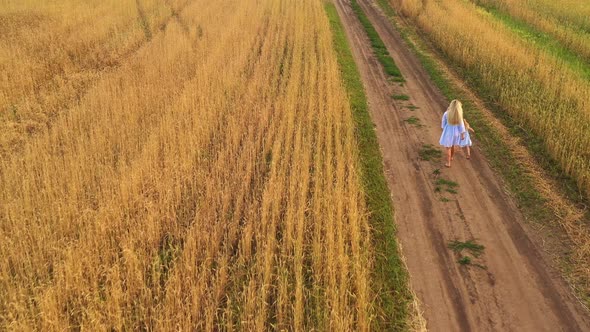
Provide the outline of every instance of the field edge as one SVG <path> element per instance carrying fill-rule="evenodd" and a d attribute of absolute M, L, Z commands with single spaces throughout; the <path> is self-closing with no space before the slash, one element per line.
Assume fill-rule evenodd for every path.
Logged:
<path fill-rule="evenodd" d="M 351 52 L 344 29 L 334 4 L 326 1 L 324 7 L 329 20 L 333 38 L 333 43 L 339 66 L 343 83 L 349 96 L 349 100 L 355 126 L 355 134 L 358 145 L 361 177 L 368 209 L 370 213 L 369 218 L 373 237 L 372 241 L 375 251 L 374 290 L 377 294 L 376 304 L 377 320 L 374 330 L 385 330 L 404 331 L 413 329 L 410 322 L 414 320 L 417 313 L 414 303 L 414 297 L 409 286 L 409 276 L 401 255 L 396 238 L 396 230 L 393 217 L 394 211 L 383 168 L 383 161 L 373 123 L 370 116 L 362 82 Z"/>

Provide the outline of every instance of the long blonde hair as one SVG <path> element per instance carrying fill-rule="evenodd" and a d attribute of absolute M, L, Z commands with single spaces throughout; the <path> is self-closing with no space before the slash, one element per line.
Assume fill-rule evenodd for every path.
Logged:
<path fill-rule="evenodd" d="M 463 111 L 461 102 L 458 100 L 452 100 L 448 108 L 447 109 L 447 120 L 450 125 L 459 125 L 463 123 Z"/>

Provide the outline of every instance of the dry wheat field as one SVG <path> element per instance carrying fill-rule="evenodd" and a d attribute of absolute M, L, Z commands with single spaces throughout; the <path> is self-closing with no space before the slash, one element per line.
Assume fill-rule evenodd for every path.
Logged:
<path fill-rule="evenodd" d="M 328 22 L 321 1 L 234 0 L 214 1 L 99 0 L 79 1 L 0 0 L 0 102 L 2 118 L 0 144 L 0 330 L 251 330 L 369 330 L 376 316 L 371 285 L 373 258 L 366 204 L 359 176 L 358 155 L 349 103 L 340 78 Z"/>
<path fill-rule="evenodd" d="M 27 137 L 43 129 L 62 109 L 66 109 L 82 95 L 86 89 L 104 73 L 113 70 L 151 37 L 152 32 L 164 27 L 170 20 L 171 14 L 184 6 L 182 2 L 151 0 L 137 2 L 133 0 L 87 1 L 75 1 L 3 0 L 0 4 L 0 95 L 1 114 L 0 157 L 12 151 L 21 149 Z"/>
<path fill-rule="evenodd" d="M 590 3 L 582 0 L 531 0 L 527 1 L 507 0 L 476 0 L 475 3 L 483 9 L 512 20 L 521 22 L 521 26 L 528 25 L 537 32 L 541 34 L 546 34 L 550 38 L 574 52 L 587 62 L 590 58 Z"/>

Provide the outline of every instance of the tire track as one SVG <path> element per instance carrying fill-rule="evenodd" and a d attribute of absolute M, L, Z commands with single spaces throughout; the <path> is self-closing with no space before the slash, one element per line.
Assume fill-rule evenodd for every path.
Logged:
<path fill-rule="evenodd" d="M 185 34 L 186 36 L 190 36 L 190 30 L 189 26 L 184 19 L 182 19 L 179 12 L 182 12 L 187 5 L 188 5 L 190 1 L 186 1 L 179 9 L 174 8 L 174 7 L 170 2 L 170 0 L 164 0 L 165 5 L 169 8 L 171 12 L 171 16 L 178 24 L 181 28 Z"/>

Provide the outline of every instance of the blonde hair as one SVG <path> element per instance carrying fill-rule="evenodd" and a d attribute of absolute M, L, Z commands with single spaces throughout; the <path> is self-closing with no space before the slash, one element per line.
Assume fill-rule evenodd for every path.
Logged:
<path fill-rule="evenodd" d="M 447 109 L 447 120 L 450 125 L 459 125 L 463 123 L 463 111 L 461 102 L 458 100 L 452 100 L 448 108 Z"/>

